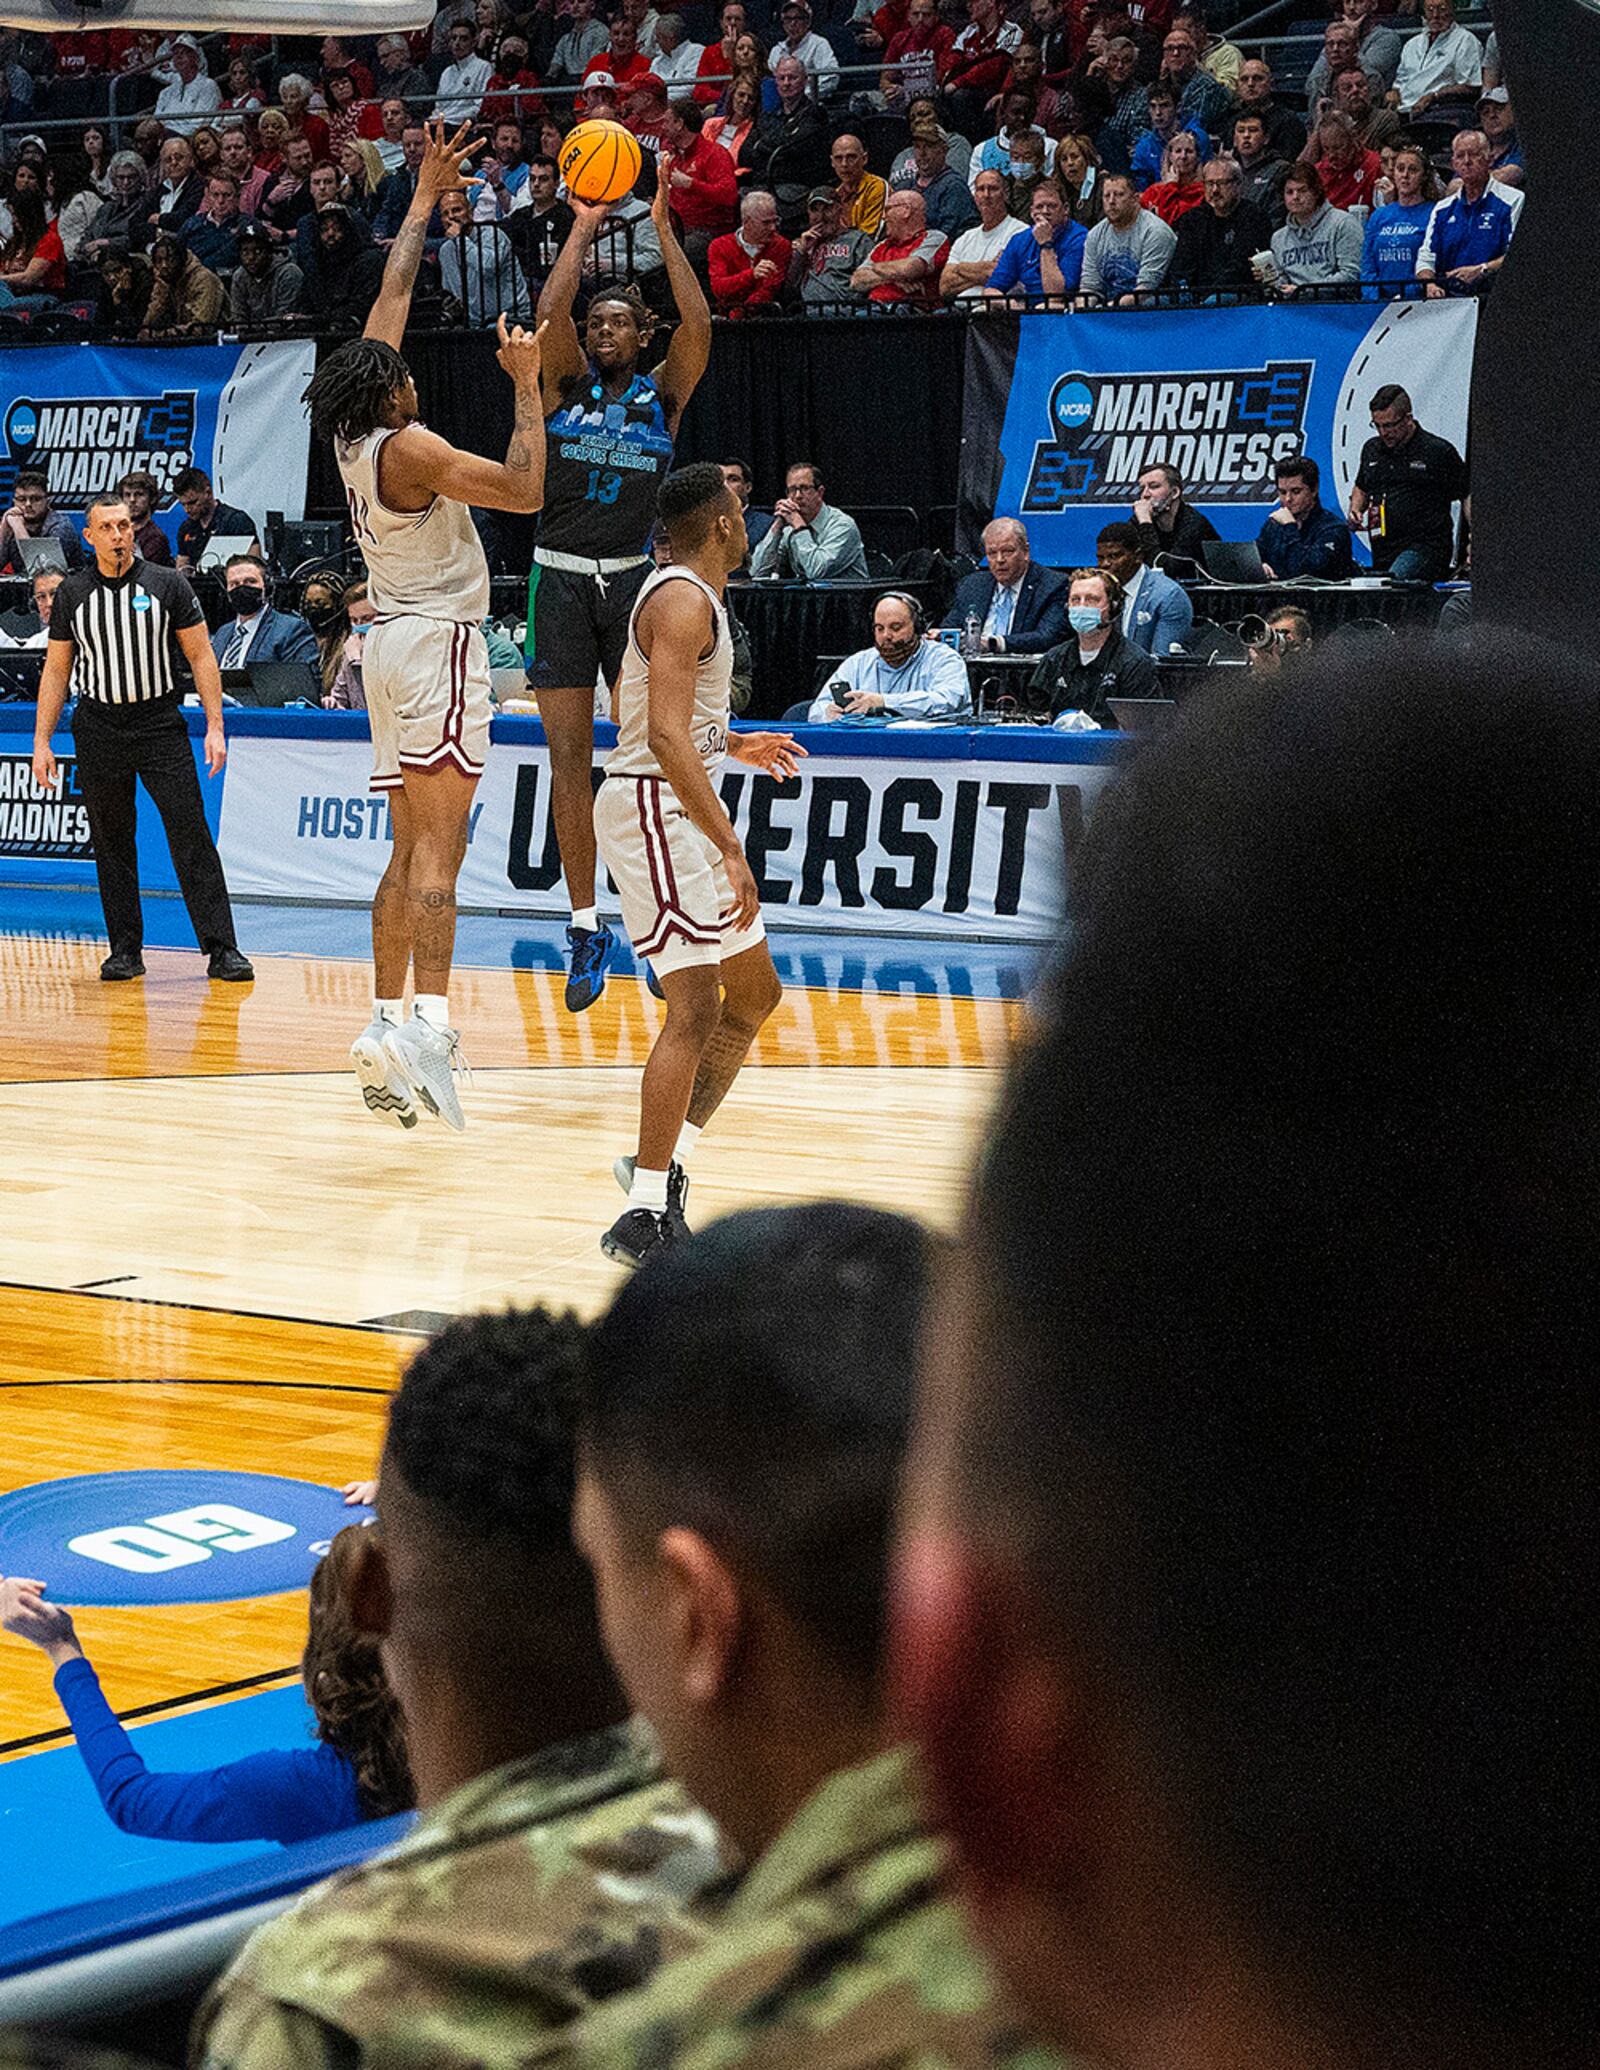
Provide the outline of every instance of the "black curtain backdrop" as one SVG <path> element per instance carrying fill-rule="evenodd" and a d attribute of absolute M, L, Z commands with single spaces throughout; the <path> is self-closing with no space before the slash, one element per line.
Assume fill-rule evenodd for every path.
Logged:
<path fill-rule="evenodd" d="M 686 413 L 679 440 L 680 461 L 744 457 L 754 470 L 756 504 L 769 509 L 782 490 L 787 466 L 797 459 L 813 460 L 824 470 L 830 499 L 840 505 L 909 505 L 923 515 L 957 505 L 960 474 L 966 320 L 794 319 L 717 324 L 708 370 Z M 456 445 L 493 456 L 502 453 L 511 431 L 510 386 L 496 364 L 494 335 L 480 331 L 410 335 L 405 346 L 427 424 Z M 309 466 L 308 515 L 343 515 L 344 500 L 330 449 L 313 447 Z"/>

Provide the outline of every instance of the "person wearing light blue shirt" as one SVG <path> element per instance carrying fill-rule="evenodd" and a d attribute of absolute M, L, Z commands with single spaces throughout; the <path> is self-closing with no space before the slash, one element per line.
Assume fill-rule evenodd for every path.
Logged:
<path fill-rule="evenodd" d="M 1416 288 L 1416 264 L 1435 206 L 1426 196 L 1432 170 L 1422 146 L 1403 145 L 1395 152 L 1392 175 L 1396 199 L 1374 210 L 1365 226 L 1362 263 L 1362 283 L 1386 294 Z"/>
<path fill-rule="evenodd" d="M 873 647 L 846 658 L 813 702 L 807 718 L 816 724 L 846 717 L 915 718 L 955 718 L 971 714 L 971 694 L 965 663 L 949 645 L 922 636 L 919 607 L 904 593 L 886 592 L 873 610 Z"/>

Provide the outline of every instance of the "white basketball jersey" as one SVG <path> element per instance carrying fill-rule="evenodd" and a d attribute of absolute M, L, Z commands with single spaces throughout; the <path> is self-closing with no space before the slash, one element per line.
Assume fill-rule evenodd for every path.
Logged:
<path fill-rule="evenodd" d="M 368 571 L 370 599 L 380 616 L 408 615 L 478 624 L 488 614 L 490 599 L 490 578 L 484 550 L 464 503 L 436 495 L 424 511 L 406 513 L 392 511 L 382 502 L 377 485 L 381 448 L 400 426 L 381 429 L 354 443 L 335 439 L 335 456 L 345 487 L 354 533 Z"/>
<path fill-rule="evenodd" d="M 714 634 L 710 653 L 698 660 L 691 734 L 709 774 L 717 771 L 726 756 L 731 699 L 733 656 L 726 610 L 711 587 L 688 568 L 668 567 L 655 572 L 643 585 L 633 608 L 618 689 L 618 742 L 607 764 L 608 776 L 661 776 L 665 775 L 649 747 L 648 660 L 637 643 L 636 630 L 639 614 L 648 599 L 668 581 L 690 581 L 705 595 L 712 607 Z"/>

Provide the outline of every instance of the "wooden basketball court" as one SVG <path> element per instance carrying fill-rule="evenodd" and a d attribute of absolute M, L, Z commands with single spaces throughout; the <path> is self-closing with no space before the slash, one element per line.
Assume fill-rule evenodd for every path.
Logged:
<path fill-rule="evenodd" d="M 589 1014 L 569 1016 L 551 970 L 462 968 L 451 997 L 474 1073 L 463 1136 L 427 1122 L 406 1133 L 366 1114 L 343 1058 L 370 1010 L 369 972 L 356 947 L 339 956 L 256 953 L 253 987 L 208 984 L 196 954 L 147 947 L 144 981 L 109 987 L 96 978 L 103 942 L 38 930 L 0 934 L 0 1125 L 7 1146 L 6 1215 L 0 1234 L 1 1491 L 69 1476 L 157 1467 L 262 1472 L 335 1485 L 373 1471 L 388 1393 L 417 1339 L 449 1314 L 541 1299 L 595 1312 L 618 1277 L 597 1243 L 621 1205 L 611 1160 L 633 1146 L 638 1076 L 663 1010 L 635 977 L 615 977 Z M 791 986 L 750 1067 L 697 1151 L 689 1206 L 693 1223 L 743 1205 L 840 1195 L 954 1221 L 971 1156 L 1022 1011 L 1013 1000 L 851 982 Z M 210 1702 L 292 1680 L 304 1632 L 304 1594 L 229 1603 L 82 1611 L 78 1629 L 118 1712 Z M 39 1656 L 0 1634 L 0 1751 L 18 1755 L 67 1736 Z"/>

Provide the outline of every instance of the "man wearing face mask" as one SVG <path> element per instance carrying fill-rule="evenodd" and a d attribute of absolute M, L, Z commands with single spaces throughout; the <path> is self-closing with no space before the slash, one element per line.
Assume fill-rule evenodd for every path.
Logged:
<path fill-rule="evenodd" d="M 224 623 L 211 636 L 211 646 L 221 668 L 238 668 L 253 662 L 284 661 L 317 664 L 318 654 L 314 633 L 304 617 L 277 611 L 267 606 L 262 563 L 253 557 L 243 555 L 230 558 L 225 566 L 225 582 L 232 623 Z"/>
<path fill-rule="evenodd" d="M 846 717 L 897 718 L 954 718 L 970 714 L 971 696 L 965 664 L 950 646 L 924 638 L 918 605 L 908 596 L 889 591 L 877 601 L 873 621 L 873 646 L 847 658 L 813 702 L 806 716 L 813 723 L 831 722 Z"/>
<path fill-rule="evenodd" d="M 1046 653 L 1029 679 L 1027 695 L 1030 705 L 1054 724 L 1073 713 L 1084 713 L 1099 726 L 1116 726 L 1107 701 L 1112 697 L 1142 699 L 1158 696 L 1156 667 L 1152 657 L 1125 637 L 1120 626 L 1124 595 L 1121 583 L 1108 570 L 1079 568 L 1071 577 L 1068 599 L 1069 638 Z"/>
<path fill-rule="evenodd" d="M 1160 556 L 1174 555 L 1200 563 L 1202 543 L 1219 538 L 1215 525 L 1185 502 L 1183 478 L 1178 470 L 1165 462 L 1148 465 L 1138 477 L 1139 496 L 1132 508 L 1132 521 L 1139 530 L 1141 551 L 1147 564 L 1155 566 Z"/>

